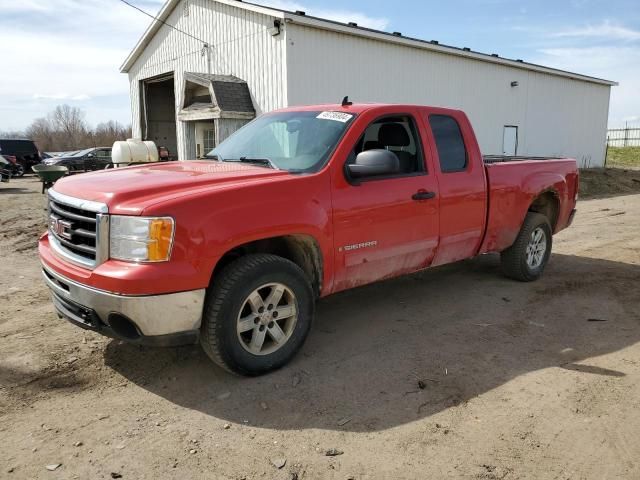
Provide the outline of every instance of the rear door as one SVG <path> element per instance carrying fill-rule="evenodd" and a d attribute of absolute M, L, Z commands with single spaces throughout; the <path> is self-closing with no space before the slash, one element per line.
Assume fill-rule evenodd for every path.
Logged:
<path fill-rule="evenodd" d="M 435 176 L 428 161 L 428 151 L 421 140 L 423 128 L 418 120 L 417 111 L 405 110 L 400 112 L 389 111 L 377 117 L 365 115 L 353 129 L 361 128 L 359 137 L 352 142 L 348 156 L 343 160 L 334 163 L 333 202 L 336 280 L 333 291 L 346 289 L 427 267 L 434 255 L 438 244 L 438 188 Z M 399 157 L 402 171 L 396 175 L 379 178 L 374 177 L 355 182 L 349 178 L 344 164 L 355 162 L 356 155 L 362 151 L 375 148 L 393 151 Z"/>
<path fill-rule="evenodd" d="M 439 207 L 440 211 L 440 241 L 437 254 L 433 262 L 433 266 L 449 263 L 472 257 L 477 253 L 484 233 L 487 209 L 486 177 L 484 165 L 474 133 L 466 116 L 463 112 L 440 109 L 426 109 L 423 117 L 428 131 L 437 169 L 440 197 Z"/>

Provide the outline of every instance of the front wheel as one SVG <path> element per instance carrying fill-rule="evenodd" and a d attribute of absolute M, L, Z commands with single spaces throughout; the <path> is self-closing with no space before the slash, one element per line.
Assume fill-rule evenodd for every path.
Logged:
<path fill-rule="evenodd" d="M 201 343 L 208 356 L 216 363 L 227 370 L 238 374 L 252 376 L 263 374 L 281 367 L 293 358 L 304 342 L 311 326 L 314 314 L 314 298 L 311 285 L 304 273 L 296 264 L 281 257 L 265 254 L 244 256 L 225 267 L 207 293 L 201 331 Z"/>
<path fill-rule="evenodd" d="M 13 176 L 17 177 L 21 177 L 24 176 L 25 172 L 25 168 L 24 165 L 18 162 L 15 166 Z"/>
<path fill-rule="evenodd" d="M 538 213 L 528 212 L 522 227 L 513 245 L 501 253 L 501 265 L 506 276 L 524 282 L 534 281 L 541 277 L 550 257 L 552 246 L 552 232 L 550 223 L 546 216 Z"/>

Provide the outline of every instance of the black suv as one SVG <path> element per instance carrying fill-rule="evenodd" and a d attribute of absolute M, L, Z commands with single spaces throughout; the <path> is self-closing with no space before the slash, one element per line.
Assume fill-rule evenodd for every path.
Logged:
<path fill-rule="evenodd" d="M 0 155 L 9 156 L 14 156 L 16 159 L 16 163 L 14 168 L 13 175 L 19 177 L 30 171 L 32 166 L 41 163 L 41 157 L 37 147 L 32 140 L 18 139 L 0 139 Z"/>

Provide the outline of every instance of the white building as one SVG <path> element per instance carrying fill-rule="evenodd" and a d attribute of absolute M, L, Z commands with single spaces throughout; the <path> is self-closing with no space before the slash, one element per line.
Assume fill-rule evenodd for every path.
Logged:
<path fill-rule="evenodd" d="M 456 48 L 426 41 L 308 16 L 301 12 L 290 12 L 256 5 L 237 0 L 167 0 L 160 12 L 123 64 L 120 71 L 129 74 L 134 136 L 155 141 L 178 153 L 179 159 L 190 159 L 202 155 L 255 115 L 290 105 L 339 102 L 346 95 L 356 102 L 408 103 L 458 108 L 467 112 L 475 129 L 483 153 L 491 155 L 568 156 L 576 158 L 583 167 L 602 166 L 604 162 L 610 91 L 615 82 L 476 52 L 467 48 Z"/>

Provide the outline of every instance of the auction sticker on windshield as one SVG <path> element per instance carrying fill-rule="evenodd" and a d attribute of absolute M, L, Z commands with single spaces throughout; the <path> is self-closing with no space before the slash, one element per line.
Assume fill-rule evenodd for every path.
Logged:
<path fill-rule="evenodd" d="M 347 122 L 354 116 L 348 113 L 336 112 L 326 111 L 319 114 L 316 118 L 337 121 L 343 123 Z"/>

